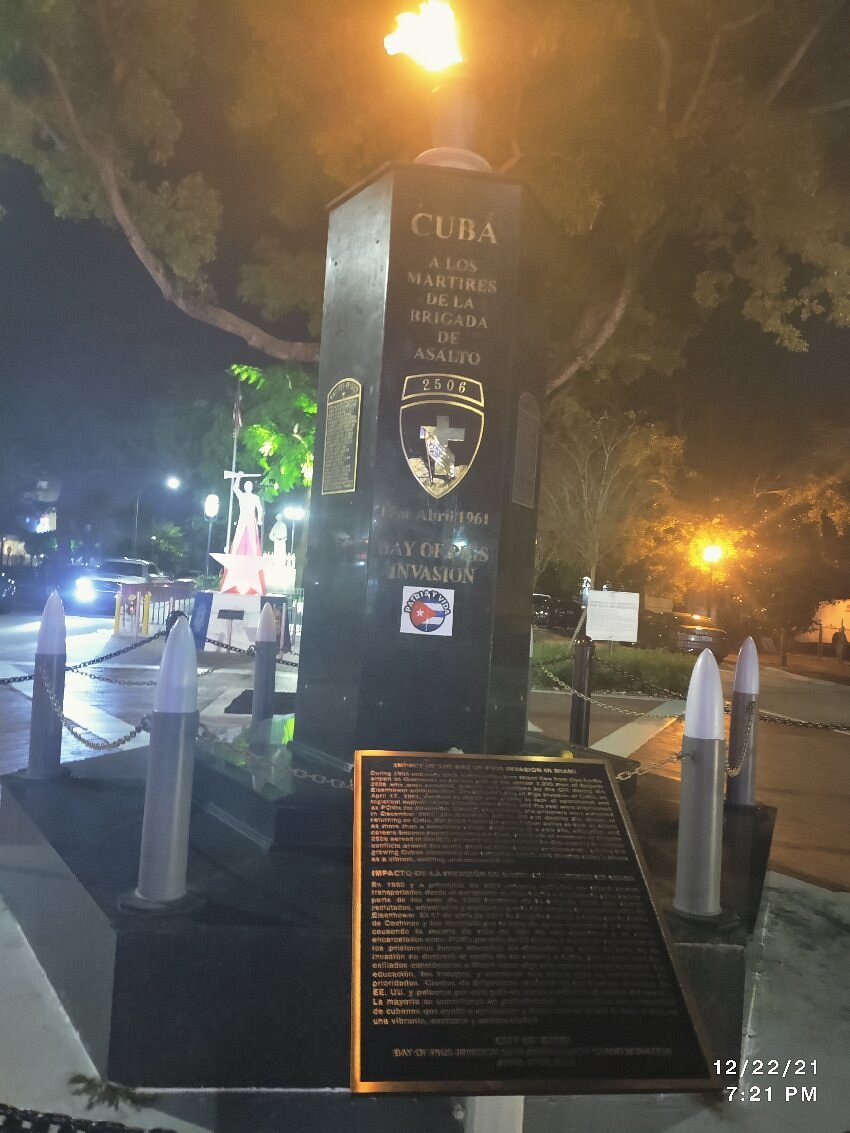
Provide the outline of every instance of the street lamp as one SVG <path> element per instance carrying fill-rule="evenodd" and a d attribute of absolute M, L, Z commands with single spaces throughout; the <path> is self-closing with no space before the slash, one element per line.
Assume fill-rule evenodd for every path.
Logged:
<path fill-rule="evenodd" d="M 137 556 L 138 527 L 140 500 L 143 488 L 139 487 L 136 494 L 135 505 L 134 525 L 132 547 L 132 558 Z M 182 484 L 180 480 L 177 476 L 169 475 L 163 482 L 165 487 L 172 491 L 178 490 Z"/>
<path fill-rule="evenodd" d="M 215 519 L 219 513 L 220 500 L 218 494 L 211 493 L 206 496 L 204 503 L 204 514 L 208 524 L 208 533 L 206 555 L 203 566 L 202 574 L 206 575 L 209 571 L 209 562 L 211 542 L 212 530 Z"/>
<path fill-rule="evenodd" d="M 702 553 L 703 560 L 708 567 L 709 575 L 709 594 L 708 609 L 709 617 L 715 618 L 714 603 L 714 567 L 723 557 L 724 553 L 722 547 L 716 544 L 709 544 L 703 548 Z"/>

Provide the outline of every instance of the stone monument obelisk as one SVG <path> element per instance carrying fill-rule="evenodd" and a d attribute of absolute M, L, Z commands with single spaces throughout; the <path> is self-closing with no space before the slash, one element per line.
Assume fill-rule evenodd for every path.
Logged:
<path fill-rule="evenodd" d="M 305 600 L 295 720 L 295 753 L 348 763 L 357 748 L 521 753 L 527 714 L 528 660 L 546 339 L 541 298 L 547 231 L 544 218 L 522 183 L 492 174 L 486 161 L 468 147 L 468 93 L 460 83 L 442 91 L 438 145 L 410 164 L 390 164 L 330 205 L 314 480 L 304 582 Z"/>

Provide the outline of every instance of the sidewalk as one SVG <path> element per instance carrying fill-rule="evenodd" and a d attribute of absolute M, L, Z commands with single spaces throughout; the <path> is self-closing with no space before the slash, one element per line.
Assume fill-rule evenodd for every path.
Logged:
<path fill-rule="evenodd" d="M 822 658 L 818 658 L 815 653 L 787 653 L 787 667 L 782 667 L 780 654 L 759 654 L 759 662 L 766 667 L 784 669 L 788 672 L 806 677 L 844 685 L 850 685 L 850 661 L 840 661 L 830 653 L 825 646 Z"/>
<path fill-rule="evenodd" d="M 812 837 L 809 831 L 782 833 L 782 799 L 772 861 L 777 872 L 769 874 L 761 920 L 750 962 L 750 1004 L 743 1056 L 750 1060 L 735 1098 L 675 1095 L 526 1098 L 524 1133 L 565 1133 L 569 1130 L 622 1130 L 634 1133 L 710 1133 L 731 1126 L 745 1133 L 807 1129 L 813 1133 L 840 1133 L 849 1128 L 850 1092 L 843 1066 L 850 1041 L 846 974 L 850 966 L 850 895 L 783 875 L 782 868 L 794 865 L 795 844 Z M 397 1098 L 350 1099 L 346 1091 L 247 1094 L 211 1091 L 203 1095 L 164 1094 L 138 1111 L 124 1104 L 117 1111 L 101 1104 L 87 1111 L 84 1098 L 73 1097 L 67 1078 L 76 1073 L 94 1077 L 96 1072 L 14 919 L 0 903 L 0 1101 L 18 1107 L 124 1122 L 127 1126 L 190 1133 L 358 1133 L 386 1129 L 396 1133 L 460 1133 L 463 1122 L 451 1116 L 451 1105 Z M 202 719 L 210 728 L 236 730 L 247 720 L 223 711 L 251 681 L 251 665 L 245 657 L 215 665 L 214 673 L 200 679 Z M 104 684 L 75 677 L 73 693 L 121 726 L 133 723 L 152 701 L 151 686 Z M 0 690 L 4 726 L 0 766 L 5 772 L 24 762 L 29 702 L 22 686 Z M 673 765 L 641 778 L 639 805 L 661 807 L 662 817 L 675 813 L 677 768 Z M 658 731 L 635 755 L 642 762 L 654 762 L 677 747 L 679 724 Z M 824 861 L 838 885 L 848 886 L 846 816 L 835 845 L 835 862 Z M 136 682 L 156 676 L 151 668 L 130 669 L 125 659 L 111 674 Z M 593 719 L 595 735 L 615 733 L 625 722 L 613 714 Z M 766 725 L 761 743 L 792 742 L 793 730 Z M 849 740 L 836 736 L 835 765 L 850 771 Z M 62 758 L 89 758 L 90 752 L 67 736 Z M 278 690 L 295 690 L 296 669 L 278 669 Z M 818 840 L 826 848 L 837 835 L 827 823 Z M 796 1060 L 802 1060 L 804 1073 L 796 1073 Z M 800 774 L 811 777 L 812 768 L 803 766 Z M 199 660 L 202 672 L 212 656 Z"/>

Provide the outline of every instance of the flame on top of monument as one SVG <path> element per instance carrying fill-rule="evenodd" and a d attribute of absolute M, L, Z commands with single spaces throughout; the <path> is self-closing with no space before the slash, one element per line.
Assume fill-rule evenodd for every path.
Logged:
<path fill-rule="evenodd" d="M 396 16 L 396 30 L 385 37 L 384 43 L 387 54 L 394 55 L 404 53 L 428 71 L 439 71 L 463 61 L 457 34 L 457 26 L 454 13 L 449 5 L 441 0 L 425 0 L 419 7 L 419 13 L 405 12 Z"/>

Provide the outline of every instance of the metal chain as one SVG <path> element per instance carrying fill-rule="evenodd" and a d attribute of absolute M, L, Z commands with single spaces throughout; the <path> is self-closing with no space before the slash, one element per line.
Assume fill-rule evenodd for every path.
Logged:
<path fill-rule="evenodd" d="M 758 716 L 760 720 L 785 726 L 800 727 L 827 731 L 846 732 L 850 731 L 850 722 L 839 724 L 810 721 L 785 716 L 759 708 Z M 539 662 L 535 662 L 535 667 L 544 673 L 563 689 L 621 714 L 641 716 L 645 713 L 635 713 L 585 697 L 555 676 Z M 682 694 L 648 682 L 642 682 L 648 690 L 658 693 L 662 693 L 668 698 L 682 699 Z M 616 672 L 640 681 L 637 677 L 595 657 L 600 663 Z M 731 714 L 731 703 L 727 701 L 724 704 L 724 713 Z M 684 714 L 680 714 L 673 718 L 679 718 Z"/>
<path fill-rule="evenodd" d="M 627 709 L 598 700 L 579 691 L 560 679 L 543 665 L 537 664 L 539 669 L 562 689 L 589 703 L 605 708 L 622 715 L 636 718 L 645 716 L 646 712 Z M 658 717 L 662 719 L 678 719 L 683 717 L 684 713 L 671 714 Z"/>
<path fill-rule="evenodd" d="M 744 769 L 747 759 L 750 754 L 754 723 L 756 717 L 755 708 L 755 700 L 751 700 L 748 705 L 748 719 L 739 762 L 734 769 L 731 765 L 729 759 L 729 751 L 727 746 L 724 753 L 724 764 L 727 777 L 734 778 L 740 775 Z"/>
<path fill-rule="evenodd" d="M 64 728 L 79 742 L 91 750 L 102 751 L 117 749 L 144 731 L 150 731 L 150 724 L 147 718 L 143 717 L 137 726 L 120 738 L 114 741 L 90 741 L 82 735 L 81 726 L 65 716 L 45 673 L 40 673 L 41 682 L 54 712 Z"/>
<path fill-rule="evenodd" d="M 622 781 L 649 773 L 661 767 L 674 762 L 678 762 L 687 757 L 687 754 L 681 750 L 660 760 L 647 764 L 642 765 L 633 771 L 623 771 L 616 774 L 615 779 Z"/>
<path fill-rule="evenodd" d="M 158 682 L 157 680 L 137 681 L 124 680 L 107 676 L 86 670 L 79 670 L 77 674 L 92 680 L 119 686 L 140 687 L 154 687 Z"/>
<path fill-rule="evenodd" d="M 22 1109 L 0 1102 L 0 1130 L 8 1130 L 8 1133 L 22 1133 L 26 1131 L 33 1133 L 146 1133 L 141 1127 L 127 1125 L 115 1120 L 98 1120 L 30 1109 Z M 149 1130 L 149 1133 L 174 1133 L 173 1129 L 157 1128 Z"/>
<path fill-rule="evenodd" d="M 0 686 L 26 682 L 32 680 L 34 674 L 24 674 L 26 675 L 0 678 Z"/>
<path fill-rule="evenodd" d="M 246 648 L 244 648 L 209 637 L 205 637 L 204 642 L 215 646 L 220 649 L 224 649 L 231 652 L 253 656 L 255 652 L 254 646 L 250 645 Z"/>
<path fill-rule="evenodd" d="M 167 631 L 163 629 L 155 634 L 137 641 L 130 645 L 101 656 L 79 663 L 74 666 L 66 666 L 66 672 L 75 672 L 128 653 L 134 650 L 165 636 Z"/>
<path fill-rule="evenodd" d="M 308 780 L 320 785 L 328 785 L 334 788 L 341 789 L 353 790 L 353 782 L 344 780 L 334 777 L 327 777 L 320 773 L 311 773 L 301 768 L 293 768 L 291 770 L 292 775 L 296 778 L 304 780 Z"/>
<path fill-rule="evenodd" d="M 80 671 L 78 675 L 81 675 L 89 679 L 119 686 L 130 687 L 155 687 L 158 683 L 158 678 L 153 680 L 139 681 L 126 680 L 110 677 L 90 671 Z M 197 675 L 199 679 L 207 676 L 217 671 L 214 667 L 205 670 L 199 671 Z"/>

